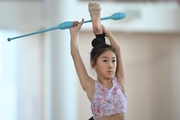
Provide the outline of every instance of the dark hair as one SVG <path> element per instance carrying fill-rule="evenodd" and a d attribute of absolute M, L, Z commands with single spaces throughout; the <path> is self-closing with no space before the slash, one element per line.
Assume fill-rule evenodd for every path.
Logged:
<path fill-rule="evenodd" d="M 90 54 L 90 60 L 93 61 L 94 64 L 96 64 L 97 60 L 100 55 L 106 51 L 112 51 L 116 56 L 117 58 L 117 54 L 115 49 L 110 45 L 105 43 L 105 41 L 97 38 L 93 39 L 92 43 L 91 43 L 93 47 Z"/>

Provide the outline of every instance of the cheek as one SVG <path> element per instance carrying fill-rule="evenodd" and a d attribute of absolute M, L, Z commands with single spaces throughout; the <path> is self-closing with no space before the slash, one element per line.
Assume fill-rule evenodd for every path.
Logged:
<path fill-rule="evenodd" d="M 117 63 L 114 64 L 114 69 L 118 68 L 117 67 Z"/>
<path fill-rule="evenodd" d="M 94 67 L 96 71 L 101 71 L 105 70 L 105 68 L 106 66 L 102 64 L 98 64 Z"/>

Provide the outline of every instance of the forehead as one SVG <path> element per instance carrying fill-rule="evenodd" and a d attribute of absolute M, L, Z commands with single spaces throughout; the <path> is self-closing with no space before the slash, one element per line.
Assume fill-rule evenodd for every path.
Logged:
<path fill-rule="evenodd" d="M 116 55 L 111 51 L 106 51 L 102 53 L 99 57 L 100 58 L 105 58 L 103 57 L 110 58 L 116 58 Z"/>

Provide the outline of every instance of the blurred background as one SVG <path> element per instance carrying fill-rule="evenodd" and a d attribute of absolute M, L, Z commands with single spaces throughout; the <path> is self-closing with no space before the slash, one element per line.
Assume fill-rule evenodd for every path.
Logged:
<path fill-rule="evenodd" d="M 8 43 L 7 38 L 17 36 L 52 27 L 66 21 L 81 20 L 83 17 L 86 21 L 90 19 L 87 7 L 89 0 L 1 0 L 0 3 L 0 120 L 86 120 L 92 116 L 90 108 L 90 103 L 80 85 L 74 67 L 70 53 L 70 41 L 69 30 L 57 30 L 13 40 Z M 180 120 L 180 92 L 179 94 L 180 83 L 180 1 L 176 0 L 96 0 L 102 5 L 101 16 L 105 17 L 117 12 L 122 12 L 126 13 L 126 18 L 118 21 L 112 20 L 102 21 L 106 28 L 112 31 L 121 46 L 125 67 L 127 85 L 128 107 L 128 112 L 126 116 L 126 120 Z M 94 37 L 91 23 L 87 23 L 83 25 L 78 37 L 80 50 L 84 62 L 90 76 L 95 78 L 94 71 L 90 68 L 89 53 L 91 50 L 91 41 Z"/>

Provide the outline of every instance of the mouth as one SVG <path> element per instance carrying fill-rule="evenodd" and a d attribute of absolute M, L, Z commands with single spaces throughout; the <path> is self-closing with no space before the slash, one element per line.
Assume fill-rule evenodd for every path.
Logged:
<path fill-rule="evenodd" d="M 108 74 L 113 74 L 115 72 L 111 71 L 107 71 Z"/>

